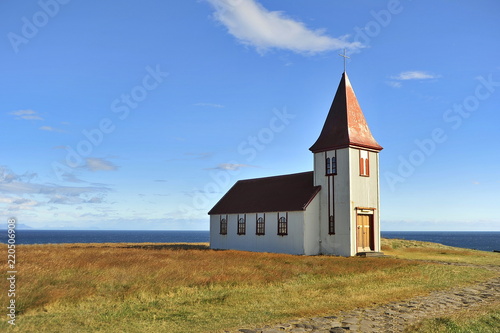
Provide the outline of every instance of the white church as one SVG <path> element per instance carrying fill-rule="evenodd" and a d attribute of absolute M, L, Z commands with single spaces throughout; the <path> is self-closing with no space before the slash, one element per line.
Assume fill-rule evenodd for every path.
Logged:
<path fill-rule="evenodd" d="M 282 253 L 302 255 L 317 255 L 321 254 L 347 256 L 380 252 L 379 152 L 383 149 L 373 137 L 346 73 L 344 72 L 320 135 L 310 149 L 314 159 L 314 170 L 309 172 L 238 181 L 218 202 L 209 212 L 210 218 L 210 246 L 214 249 L 231 249 L 249 251 Z"/>

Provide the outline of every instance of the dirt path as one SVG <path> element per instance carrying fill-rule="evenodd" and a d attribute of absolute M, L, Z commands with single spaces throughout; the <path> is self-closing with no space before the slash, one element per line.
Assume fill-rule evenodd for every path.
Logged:
<path fill-rule="evenodd" d="M 425 318 L 433 318 L 449 314 L 455 311 L 487 304 L 500 300 L 500 266 L 481 266 L 464 264 L 463 266 L 474 266 L 480 268 L 486 268 L 497 272 L 498 276 L 485 282 L 463 288 L 456 288 L 444 291 L 436 291 L 427 296 L 421 296 L 405 301 L 391 303 L 374 307 L 358 309 L 351 311 L 341 312 L 335 316 L 311 318 L 304 318 L 273 326 L 268 326 L 256 329 L 242 329 L 228 332 L 261 333 L 304 332 L 329 333 L 354 332 L 366 333 L 375 332 L 403 332 L 406 327 Z"/>

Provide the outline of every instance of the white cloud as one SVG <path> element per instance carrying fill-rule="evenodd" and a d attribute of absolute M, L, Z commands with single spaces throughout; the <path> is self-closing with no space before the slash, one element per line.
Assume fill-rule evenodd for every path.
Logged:
<path fill-rule="evenodd" d="M 80 187 L 72 186 L 65 186 L 53 184 L 43 184 L 31 181 L 38 176 L 33 173 L 27 173 L 20 175 L 13 172 L 6 167 L 0 165 L 0 193 L 4 193 L 8 196 L 0 196 L 0 203 L 9 204 L 8 211 L 28 210 L 45 203 L 60 204 L 103 203 L 103 197 L 110 189 L 103 186 L 84 186 Z M 37 201 L 30 198 L 36 197 Z"/>
<path fill-rule="evenodd" d="M 433 79 L 440 78 L 441 76 L 422 71 L 406 71 L 394 76 L 392 76 L 391 79 L 398 80 L 418 80 Z"/>
<path fill-rule="evenodd" d="M 31 173 L 27 172 L 21 175 L 19 175 L 10 170 L 8 167 L 4 166 L 0 166 L 0 184 L 3 183 L 10 183 L 16 181 L 30 181 L 38 176 L 37 175 L 36 173 Z"/>
<path fill-rule="evenodd" d="M 244 164 L 226 163 L 221 163 L 223 164 L 219 164 L 216 168 L 213 169 L 225 170 L 232 171 L 236 171 L 242 168 L 247 167 L 252 167 L 254 166 Z"/>
<path fill-rule="evenodd" d="M 387 81 L 386 83 L 390 86 L 394 88 L 399 88 L 403 85 L 402 84 L 401 82 L 393 81 Z"/>
<path fill-rule="evenodd" d="M 17 119 L 34 120 L 43 120 L 37 113 L 36 111 L 30 110 L 17 110 L 19 111 L 14 111 L 9 113 L 9 114 L 17 116 Z"/>
<path fill-rule="evenodd" d="M 261 53 L 273 48 L 289 50 L 294 52 L 312 54 L 327 51 L 346 48 L 352 50 L 363 48 L 360 42 L 350 42 L 346 41 L 347 36 L 336 38 L 325 35 L 324 30 L 312 30 L 306 27 L 304 23 L 291 19 L 281 12 L 268 10 L 255 0 L 207 0 L 215 9 L 214 17 L 227 28 L 229 33 L 244 44 L 253 46 Z"/>
<path fill-rule="evenodd" d="M 101 197 L 94 197 L 90 198 L 90 199 L 85 202 L 87 203 L 103 203 L 103 198 Z"/>
<path fill-rule="evenodd" d="M 67 172 L 66 172 L 61 175 L 63 180 L 66 182 L 77 183 L 83 183 L 84 181 L 80 179 L 75 175 L 71 173 Z"/>
<path fill-rule="evenodd" d="M 94 172 L 97 171 L 115 171 L 119 168 L 115 164 L 102 158 L 87 158 L 85 159 L 86 163 L 83 167 L 89 170 Z"/>
<path fill-rule="evenodd" d="M 38 129 L 46 131 L 57 132 L 63 133 L 66 131 L 59 129 L 49 126 L 42 126 Z"/>

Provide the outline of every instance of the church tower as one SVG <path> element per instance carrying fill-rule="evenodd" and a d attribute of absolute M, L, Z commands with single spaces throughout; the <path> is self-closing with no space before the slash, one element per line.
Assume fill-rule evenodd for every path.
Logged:
<path fill-rule="evenodd" d="M 347 256 L 352 256 L 358 253 L 380 251 L 379 171 L 379 152 L 383 149 L 373 137 L 367 123 L 346 73 L 344 72 L 322 130 L 320 136 L 310 149 L 314 155 L 314 186 L 321 186 L 319 202 L 319 213 L 320 253 Z"/>

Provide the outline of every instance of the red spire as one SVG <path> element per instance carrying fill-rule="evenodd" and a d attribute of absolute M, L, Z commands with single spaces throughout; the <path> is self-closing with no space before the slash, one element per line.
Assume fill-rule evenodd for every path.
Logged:
<path fill-rule="evenodd" d="M 317 140 L 310 149 L 314 153 L 330 150 L 351 147 L 367 148 L 379 151 L 383 149 L 376 141 L 373 137 L 367 123 L 348 78 L 346 73 L 344 72 L 321 133 Z"/>

